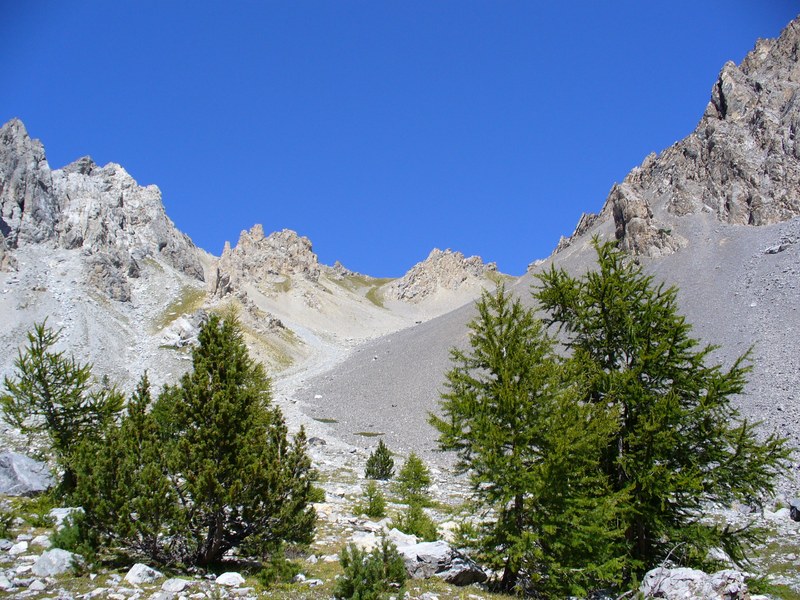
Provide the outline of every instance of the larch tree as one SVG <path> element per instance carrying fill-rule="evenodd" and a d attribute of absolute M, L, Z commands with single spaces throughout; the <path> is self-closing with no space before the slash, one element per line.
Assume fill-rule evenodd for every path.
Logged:
<path fill-rule="evenodd" d="M 44 322 L 36 325 L 28 334 L 28 345 L 24 350 L 20 350 L 14 364 L 16 371 L 13 377 L 4 377 L 5 394 L 0 395 L 0 410 L 4 419 L 26 434 L 43 437 L 61 471 L 60 494 L 68 494 L 75 488 L 75 478 L 73 460 L 76 448 L 81 441 L 100 437 L 108 424 L 112 423 L 124 404 L 124 396 L 105 380 L 99 386 L 92 376 L 91 365 L 78 363 L 73 356 L 53 349 L 59 342 L 60 330 L 52 330 Z"/>
<path fill-rule="evenodd" d="M 559 328 L 568 350 L 583 363 L 581 398 L 587 404 L 613 413 L 618 425 L 602 452 L 602 468 L 614 490 L 628 495 L 627 509 L 623 511 L 626 553 L 632 576 L 639 576 L 668 557 L 683 564 L 704 566 L 710 548 L 721 547 L 737 562 L 745 557 L 746 544 L 752 532 L 716 524 L 702 518 L 702 509 L 710 503 L 729 503 L 735 500 L 750 501 L 773 491 L 773 481 L 789 453 L 783 440 L 771 434 L 759 439 L 754 424 L 741 417 L 731 400 L 744 391 L 751 356 L 747 352 L 726 369 L 710 362 L 714 346 L 702 345 L 690 335 L 691 327 L 677 309 L 677 288 L 658 285 L 612 243 L 595 242 L 599 268 L 577 278 L 554 268 L 542 275 L 534 294 L 548 315 L 546 322 Z"/>
<path fill-rule="evenodd" d="M 497 587 L 505 591 L 521 591 L 544 596 L 583 593 L 591 586 L 614 582 L 621 569 L 617 550 L 619 509 L 624 493 L 613 493 L 599 466 L 601 453 L 613 437 L 617 423 L 606 411 L 579 401 L 580 382 L 567 376 L 578 372 L 554 354 L 554 343 L 531 311 L 500 286 L 493 295 L 485 291 L 477 305 L 478 316 L 470 323 L 470 350 L 451 349 L 452 368 L 448 373 L 439 416 L 431 415 L 430 422 L 439 432 L 439 448 L 457 452 L 459 471 L 469 473 L 474 503 L 487 516 L 476 532 L 479 557 L 492 568 L 503 572 Z"/>

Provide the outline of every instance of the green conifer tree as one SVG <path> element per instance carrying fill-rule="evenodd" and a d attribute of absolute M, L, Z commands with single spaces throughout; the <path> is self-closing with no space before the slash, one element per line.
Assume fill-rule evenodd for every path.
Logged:
<path fill-rule="evenodd" d="M 494 516 L 476 530 L 480 557 L 503 576 L 496 586 L 503 590 L 533 592 L 543 596 L 583 593 L 588 587 L 615 581 L 621 568 L 614 550 L 619 533 L 616 526 L 622 494 L 613 494 L 599 467 L 600 453 L 614 432 L 615 422 L 593 406 L 578 402 L 579 383 L 567 375 L 580 371 L 563 364 L 553 352 L 553 344 L 532 312 L 499 286 L 494 294 L 485 292 L 477 304 L 478 315 L 470 324 L 470 351 L 451 350 L 452 369 L 447 373 L 447 391 L 442 395 L 441 416 L 431 416 L 431 424 L 438 429 L 440 448 L 457 452 L 459 471 L 469 473 L 474 501 L 480 510 L 492 509 Z"/>
<path fill-rule="evenodd" d="M 150 410 L 152 403 L 149 380 L 146 373 L 140 380 L 127 405 L 127 412 L 118 427 L 110 427 L 103 441 L 87 440 L 79 448 L 76 459 L 77 486 L 72 500 L 85 510 L 81 526 L 91 545 L 121 549 L 136 556 L 147 557 L 163 564 L 169 564 L 180 560 L 177 539 L 166 534 L 181 519 L 175 488 L 167 473 L 166 459 L 168 446 L 161 425 Z"/>
<path fill-rule="evenodd" d="M 236 548 L 242 556 L 260 557 L 278 550 L 282 542 L 310 543 L 316 514 L 310 504 L 315 474 L 306 451 L 306 439 L 303 429 L 290 442 L 280 410 L 270 405 L 269 382 L 262 369 L 249 356 L 235 320 L 212 316 L 199 332 L 199 344 L 193 351 L 193 368 L 177 386 L 165 388 L 149 412 L 150 394 L 146 378 L 141 383 L 119 428 L 108 433 L 108 443 L 83 446 L 76 497 L 85 508 L 87 525 L 96 532 L 99 544 L 166 564 L 208 566 L 219 562 L 227 551 Z"/>
<path fill-rule="evenodd" d="M 251 359 L 234 319 L 212 316 L 198 335 L 199 344 L 193 351 L 193 370 L 182 377 L 180 385 L 169 393 L 174 400 L 175 444 L 170 463 L 185 519 L 185 529 L 179 533 L 186 548 L 186 563 L 204 566 L 217 562 L 230 548 L 239 547 L 255 555 L 271 550 L 282 542 L 310 543 L 316 514 L 308 501 L 315 475 L 306 452 L 306 437 L 302 429 L 290 444 L 281 411 L 271 405 L 269 381 L 260 365 Z"/>
<path fill-rule="evenodd" d="M 123 407 L 124 397 L 105 380 L 103 385 L 94 385 L 90 364 L 79 364 L 73 356 L 51 350 L 59 341 L 60 331 L 54 331 L 44 322 L 36 325 L 28 335 L 28 346 L 19 352 L 14 364 L 16 370 L 15 377 L 4 377 L 5 394 L 0 397 L 0 409 L 5 420 L 27 434 L 44 436 L 62 473 L 59 489 L 62 494 L 67 494 L 74 489 L 75 479 L 73 460 L 75 450 L 82 440 L 98 439 Z"/>
<path fill-rule="evenodd" d="M 366 462 L 365 476 L 367 479 L 386 480 L 391 479 L 394 473 L 394 460 L 391 452 L 381 438 L 378 444 L 377 448 L 371 453 Z"/>
<path fill-rule="evenodd" d="M 540 276 L 541 284 L 534 295 L 551 316 L 546 321 L 559 327 L 571 352 L 582 363 L 585 382 L 582 398 L 589 404 L 612 411 L 619 425 L 607 443 L 602 456 L 602 468 L 614 490 L 629 494 L 628 508 L 624 512 L 624 539 L 633 575 L 640 575 L 669 556 L 685 564 L 702 566 L 711 547 L 723 547 L 734 560 L 743 559 L 748 530 L 726 528 L 702 519 L 702 508 L 708 503 L 757 498 L 772 491 L 773 479 L 788 453 L 784 441 L 771 434 L 759 442 L 753 424 L 740 417 L 730 400 L 743 391 L 749 369 L 749 353 L 739 358 L 728 370 L 709 363 L 714 346 L 702 346 L 690 335 L 691 327 L 677 310 L 677 289 L 657 285 L 612 244 L 595 241 L 599 268 L 577 278 L 554 268 Z"/>
<path fill-rule="evenodd" d="M 429 488 L 432 482 L 430 471 L 422 459 L 416 453 L 411 452 L 404 463 L 397 477 L 395 488 L 405 503 L 410 504 L 416 504 L 422 506 L 430 503 L 430 499 L 428 493 Z"/>

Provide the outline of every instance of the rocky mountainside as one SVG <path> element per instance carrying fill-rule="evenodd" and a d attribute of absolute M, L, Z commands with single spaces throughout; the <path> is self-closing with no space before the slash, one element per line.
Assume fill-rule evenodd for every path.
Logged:
<path fill-rule="evenodd" d="M 41 142 L 30 138 L 21 121 L 14 119 L 0 128 L 0 310 L 5 324 L 0 340 L 8 348 L 20 347 L 34 322 L 45 320 L 63 330 L 63 342 L 83 360 L 94 362 L 98 372 L 113 375 L 115 380 L 129 386 L 146 368 L 155 382 L 166 380 L 185 369 L 188 349 L 206 312 L 232 306 L 241 316 L 252 349 L 274 374 L 291 366 L 326 365 L 356 343 L 424 321 L 473 300 L 492 281 L 478 259 L 465 259 L 459 254 L 433 252 L 432 259 L 415 267 L 401 282 L 409 281 L 416 298 L 394 298 L 387 290 L 392 281 L 353 273 L 338 263 L 332 267 L 320 264 L 309 240 L 288 229 L 266 235 L 261 224 L 243 232 L 234 248 L 228 242 L 219 260 L 199 249 L 167 218 L 157 186 L 141 186 L 119 165 L 113 163 L 100 167 L 86 156 L 61 169 L 50 169 Z M 0 358 L 0 375 L 10 372 L 14 352 Z"/>
<path fill-rule="evenodd" d="M 598 222 L 613 218 L 616 236 L 624 249 L 646 256 L 655 257 L 674 252 L 687 242 L 671 225 L 671 216 L 682 216 L 707 212 L 723 223 L 760 226 L 782 222 L 800 215 L 800 141 L 797 137 L 800 121 L 800 21 L 794 19 L 777 39 L 760 40 L 738 67 L 732 61 L 725 64 L 712 88 L 709 102 L 695 131 L 658 155 L 651 154 L 619 184 L 613 187 L 599 215 L 584 215 L 571 239 L 562 239 L 558 249 L 564 248 Z"/>
<path fill-rule="evenodd" d="M 246 283 L 254 283 L 278 288 L 293 276 L 299 275 L 313 282 L 319 281 L 320 267 L 317 256 L 312 249 L 311 241 L 290 230 L 284 230 L 265 236 L 263 226 L 259 224 L 254 226 L 250 231 L 243 231 L 236 246 L 232 250 L 229 242 L 225 244 L 222 255 L 217 263 L 214 276 L 210 283 L 212 293 L 221 297 L 242 287 Z"/>
<path fill-rule="evenodd" d="M 498 275 L 495 263 L 485 264 L 478 255 L 467 258 L 461 253 L 448 249 L 444 251 L 435 248 L 424 261 L 413 266 L 405 276 L 387 285 L 384 292 L 387 297 L 412 302 L 419 302 L 439 290 L 455 290 L 473 284 L 484 285 L 486 281 Z"/>
<path fill-rule="evenodd" d="M 112 163 L 100 168 L 87 156 L 61 169 L 51 170 L 47 162 L 42 144 L 30 138 L 21 120 L 12 120 L 0 129 L 0 260 L 8 269 L 15 265 L 14 249 L 31 244 L 46 244 L 65 249 L 81 249 L 87 258 L 87 281 L 95 285 L 116 301 L 129 301 L 131 296 L 130 280 L 138 277 L 143 259 L 157 257 L 189 277 L 202 281 L 204 274 L 199 252 L 188 237 L 178 231 L 166 215 L 158 188 L 154 186 L 140 187 L 121 166 Z"/>

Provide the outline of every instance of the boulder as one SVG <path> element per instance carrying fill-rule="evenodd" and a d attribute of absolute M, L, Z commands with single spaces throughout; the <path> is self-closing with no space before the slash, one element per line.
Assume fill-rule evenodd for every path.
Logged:
<path fill-rule="evenodd" d="M 73 566 L 77 562 L 81 561 L 81 557 L 77 555 L 62 549 L 57 548 L 46 551 L 36 560 L 31 569 L 31 573 L 38 577 L 53 577 L 68 572 Z"/>
<path fill-rule="evenodd" d="M 238 587 L 244 583 L 245 581 L 244 577 L 240 574 L 236 572 L 227 572 L 218 576 L 215 581 L 219 585 L 230 587 Z"/>
<path fill-rule="evenodd" d="M 443 541 L 425 542 L 398 548 L 399 554 L 403 557 L 408 575 L 414 579 L 423 579 L 433 577 L 438 577 L 451 584 L 460 586 L 483 582 L 487 579 L 487 575 L 478 565 Z"/>
<path fill-rule="evenodd" d="M 162 591 L 175 594 L 183 592 L 190 583 L 190 581 L 184 579 L 178 578 L 170 578 L 163 583 L 161 587 Z"/>
<path fill-rule="evenodd" d="M 0 453 L 0 494 L 16 496 L 30 495 L 46 491 L 54 484 L 54 479 L 45 463 L 37 461 L 22 454 L 8 451 Z"/>
<path fill-rule="evenodd" d="M 789 501 L 789 514 L 790 518 L 794 521 L 800 521 L 800 498 L 794 498 Z"/>
<path fill-rule="evenodd" d="M 133 585 L 151 584 L 163 577 L 162 573 L 148 566 L 141 563 L 137 563 L 129 570 L 124 579 L 129 583 Z"/>
<path fill-rule="evenodd" d="M 649 571 L 645 576 L 639 590 L 644 598 L 661 598 L 667 600 L 680 600 L 690 598 L 702 598 L 706 600 L 750 600 L 743 574 L 737 571 L 729 569 L 717 572 L 711 575 L 699 570 L 687 568 L 675 568 L 671 569 L 661 567 Z"/>
<path fill-rule="evenodd" d="M 52 520 L 57 531 L 59 531 L 65 527 L 68 523 L 68 519 L 74 514 L 79 514 L 83 513 L 83 509 L 80 507 L 60 507 L 51 509 L 48 515 Z"/>

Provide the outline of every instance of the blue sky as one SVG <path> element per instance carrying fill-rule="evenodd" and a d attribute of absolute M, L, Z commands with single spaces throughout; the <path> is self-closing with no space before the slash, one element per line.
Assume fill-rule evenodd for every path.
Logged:
<path fill-rule="evenodd" d="M 160 186 L 168 214 L 198 245 L 219 256 L 225 239 L 235 243 L 241 230 L 261 222 L 267 232 L 289 227 L 310 238 L 323 264 L 340 260 L 348 268 L 376 276 L 399 276 L 436 246 L 479 255 L 505 272 L 521 275 L 530 261 L 549 255 L 561 235 L 570 235 L 582 211 L 598 212 L 611 186 L 653 151 L 660 151 L 692 131 L 703 112 L 719 70 L 727 59 L 739 62 L 759 37 L 774 37 L 799 11 L 795 2 L 759 0 L 641 2 L 389 1 L 177 2 L 161 1 L 53 2 L 0 0 L 1 122 L 18 116 L 43 144 L 54 169 L 88 153 L 99 163 L 119 162 L 141 183 Z"/>

